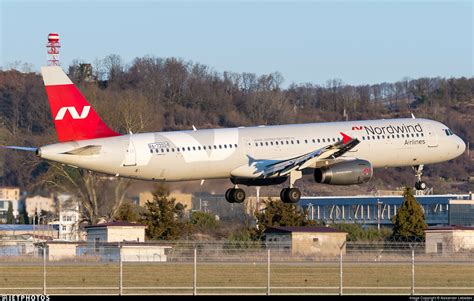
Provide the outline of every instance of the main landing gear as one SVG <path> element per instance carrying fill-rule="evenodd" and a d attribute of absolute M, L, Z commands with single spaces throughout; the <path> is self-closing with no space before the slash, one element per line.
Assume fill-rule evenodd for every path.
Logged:
<path fill-rule="evenodd" d="M 230 203 L 240 203 L 244 202 L 246 195 L 244 190 L 240 188 L 236 187 L 238 186 L 236 184 L 235 188 L 231 188 L 226 191 L 225 196 L 226 200 Z"/>
<path fill-rule="evenodd" d="M 280 198 L 282 202 L 287 203 L 298 203 L 301 197 L 301 193 L 299 189 L 294 187 L 293 187 L 296 180 L 300 179 L 302 176 L 302 172 L 300 171 L 294 171 L 290 173 L 290 186 L 291 187 L 282 189 L 280 193 Z"/>
<path fill-rule="evenodd" d="M 421 180 L 423 168 L 423 165 L 416 165 L 418 166 L 413 166 L 413 168 L 415 172 L 415 176 L 417 180 L 415 184 L 415 189 L 418 190 L 424 190 L 427 188 L 427 184 Z"/>

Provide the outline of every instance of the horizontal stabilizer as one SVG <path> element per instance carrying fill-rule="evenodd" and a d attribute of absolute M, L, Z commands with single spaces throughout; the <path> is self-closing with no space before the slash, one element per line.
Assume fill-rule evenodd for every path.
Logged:
<path fill-rule="evenodd" d="M 101 147 L 100 145 L 89 145 L 82 147 L 71 150 L 63 153 L 64 154 L 77 155 L 81 156 L 85 156 L 96 155 L 100 153 Z"/>

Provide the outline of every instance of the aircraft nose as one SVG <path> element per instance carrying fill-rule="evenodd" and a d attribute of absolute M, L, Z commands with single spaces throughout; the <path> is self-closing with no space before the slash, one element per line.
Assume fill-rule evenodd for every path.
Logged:
<path fill-rule="evenodd" d="M 458 137 L 457 146 L 458 153 L 459 155 L 463 154 L 466 149 L 466 144 L 462 139 Z"/>

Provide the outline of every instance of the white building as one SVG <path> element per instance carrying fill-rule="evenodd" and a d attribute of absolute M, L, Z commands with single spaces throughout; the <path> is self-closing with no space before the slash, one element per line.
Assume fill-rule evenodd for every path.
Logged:
<path fill-rule="evenodd" d="M 57 196 L 58 204 L 58 221 L 52 223 L 59 225 L 59 239 L 66 241 L 79 241 L 79 228 L 80 218 L 79 203 L 72 195 L 66 194 L 61 194 Z"/>
<path fill-rule="evenodd" d="M 474 227 L 466 226 L 448 226 L 444 227 L 430 227 L 425 230 L 425 253 L 449 254 L 455 252 L 461 252 L 466 251 L 471 253 L 474 249 Z"/>
<path fill-rule="evenodd" d="M 7 219 L 7 213 L 10 202 L 12 205 L 13 213 L 14 217 L 18 217 L 20 208 L 20 190 L 18 187 L 4 186 L 0 188 L 0 223 L 6 223 Z"/>

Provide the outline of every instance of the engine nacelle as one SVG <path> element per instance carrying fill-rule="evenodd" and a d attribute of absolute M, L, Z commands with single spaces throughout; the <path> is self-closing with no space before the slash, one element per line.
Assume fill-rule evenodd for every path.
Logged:
<path fill-rule="evenodd" d="M 321 183 L 335 185 L 345 185 L 360 184 L 368 182 L 372 178 L 373 172 L 373 168 L 369 161 L 364 160 L 356 159 L 358 160 L 347 161 L 334 164 L 329 166 L 325 166 L 320 168 L 316 168 L 314 174 L 314 178 L 317 183 Z"/>

